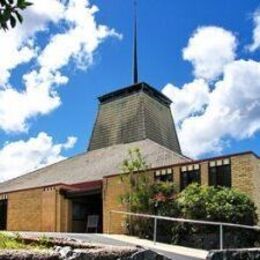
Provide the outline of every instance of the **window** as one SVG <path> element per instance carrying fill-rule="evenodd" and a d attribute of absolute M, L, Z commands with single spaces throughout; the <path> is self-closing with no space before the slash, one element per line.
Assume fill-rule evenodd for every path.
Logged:
<path fill-rule="evenodd" d="M 230 161 L 229 159 L 225 159 L 223 160 L 211 161 L 209 165 L 209 185 L 216 186 L 231 187 L 231 168 Z"/>
<path fill-rule="evenodd" d="M 194 164 L 196 165 L 183 166 L 181 169 L 181 171 L 180 186 L 181 190 L 185 189 L 188 185 L 195 182 L 200 184 L 201 180 L 200 173 L 200 168 L 198 164 Z"/>
<path fill-rule="evenodd" d="M 155 171 L 154 175 L 154 179 L 155 181 L 172 182 L 173 180 L 173 173 L 171 168 L 166 169 L 160 170 Z"/>

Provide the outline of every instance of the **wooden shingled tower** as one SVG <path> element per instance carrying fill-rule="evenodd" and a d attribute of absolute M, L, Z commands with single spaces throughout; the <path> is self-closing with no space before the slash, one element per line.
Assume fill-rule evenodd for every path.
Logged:
<path fill-rule="evenodd" d="M 90 141 L 88 150 L 94 150 L 113 145 L 133 142 L 146 139 L 149 139 L 178 153 L 181 153 L 181 151 L 177 135 L 170 108 L 171 100 L 157 90 L 145 83 L 137 83 L 137 84 L 121 89 L 99 97 L 99 108 L 96 120 Z"/>

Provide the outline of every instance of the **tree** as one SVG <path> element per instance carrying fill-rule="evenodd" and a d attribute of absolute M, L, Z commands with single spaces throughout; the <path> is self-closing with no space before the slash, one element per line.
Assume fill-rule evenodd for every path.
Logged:
<path fill-rule="evenodd" d="M 178 209 L 175 202 L 176 192 L 175 185 L 170 182 L 155 182 L 149 178 L 149 172 L 147 172 L 147 164 L 139 149 L 137 148 L 128 151 L 128 158 L 123 161 L 121 179 L 127 188 L 125 192 L 121 197 L 121 201 L 126 207 L 128 211 L 138 213 L 167 216 L 174 216 L 178 215 Z M 127 225 L 129 234 L 141 237 L 151 238 L 153 235 L 153 220 L 139 217 L 129 217 L 127 220 Z M 161 241 L 165 240 L 169 240 L 170 232 L 166 232 L 172 229 L 172 223 L 158 222 L 158 228 L 164 236 Z"/>
<path fill-rule="evenodd" d="M 10 26 L 13 28 L 16 26 L 18 20 L 21 24 L 23 22 L 23 18 L 20 12 L 25 9 L 29 6 L 33 4 L 32 3 L 25 0 L 17 0 L 16 2 L 13 0 L 0 0 L 0 29 L 7 30 L 8 30 Z"/>
<path fill-rule="evenodd" d="M 135 207 L 139 204 L 137 194 L 142 195 L 139 193 L 144 193 L 147 191 L 147 187 L 149 180 L 145 173 L 148 167 L 143 156 L 142 155 L 139 148 L 135 148 L 133 149 L 129 149 L 128 153 L 128 157 L 123 162 L 121 166 L 121 179 L 128 188 L 128 190 L 122 195 L 121 199 L 122 203 L 127 206 L 127 210 L 131 211 L 136 212 Z"/>

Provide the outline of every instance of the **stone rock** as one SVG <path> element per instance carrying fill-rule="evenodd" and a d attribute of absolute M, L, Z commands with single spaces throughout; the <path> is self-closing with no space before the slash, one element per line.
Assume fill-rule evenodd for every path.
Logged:
<path fill-rule="evenodd" d="M 144 250 L 137 252 L 127 259 L 132 260 L 171 260 L 165 256 L 162 255 L 153 251 L 149 250 Z"/>
<path fill-rule="evenodd" d="M 61 258 L 63 259 L 67 259 L 72 256 L 73 252 L 73 249 L 69 246 L 64 246 L 66 247 L 61 247 L 61 249 L 59 249 L 59 253 Z"/>
<path fill-rule="evenodd" d="M 216 260 L 229 259 L 236 260 L 247 259 L 260 260 L 260 248 L 251 248 L 249 249 L 236 249 L 218 250 L 214 250 L 210 251 L 207 257 L 207 260 Z"/>

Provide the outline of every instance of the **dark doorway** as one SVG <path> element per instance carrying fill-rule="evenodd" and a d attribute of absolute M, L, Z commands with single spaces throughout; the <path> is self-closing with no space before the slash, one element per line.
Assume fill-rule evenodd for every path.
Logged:
<path fill-rule="evenodd" d="M 7 228 L 7 200 L 0 200 L 0 230 L 6 230 Z"/>
<path fill-rule="evenodd" d="M 87 232 L 91 233 L 95 232 L 102 233 L 102 197 L 100 192 L 96 194 L 83 195 L 77 194 L 77 196 L 73 198 L 72 199 L 72 232 L 83 233 L 87 233 Z M 90 218 L 94 216 L 98 217 L 97 218 L 97 228 L 88 228 L 88 218 Z"/>

